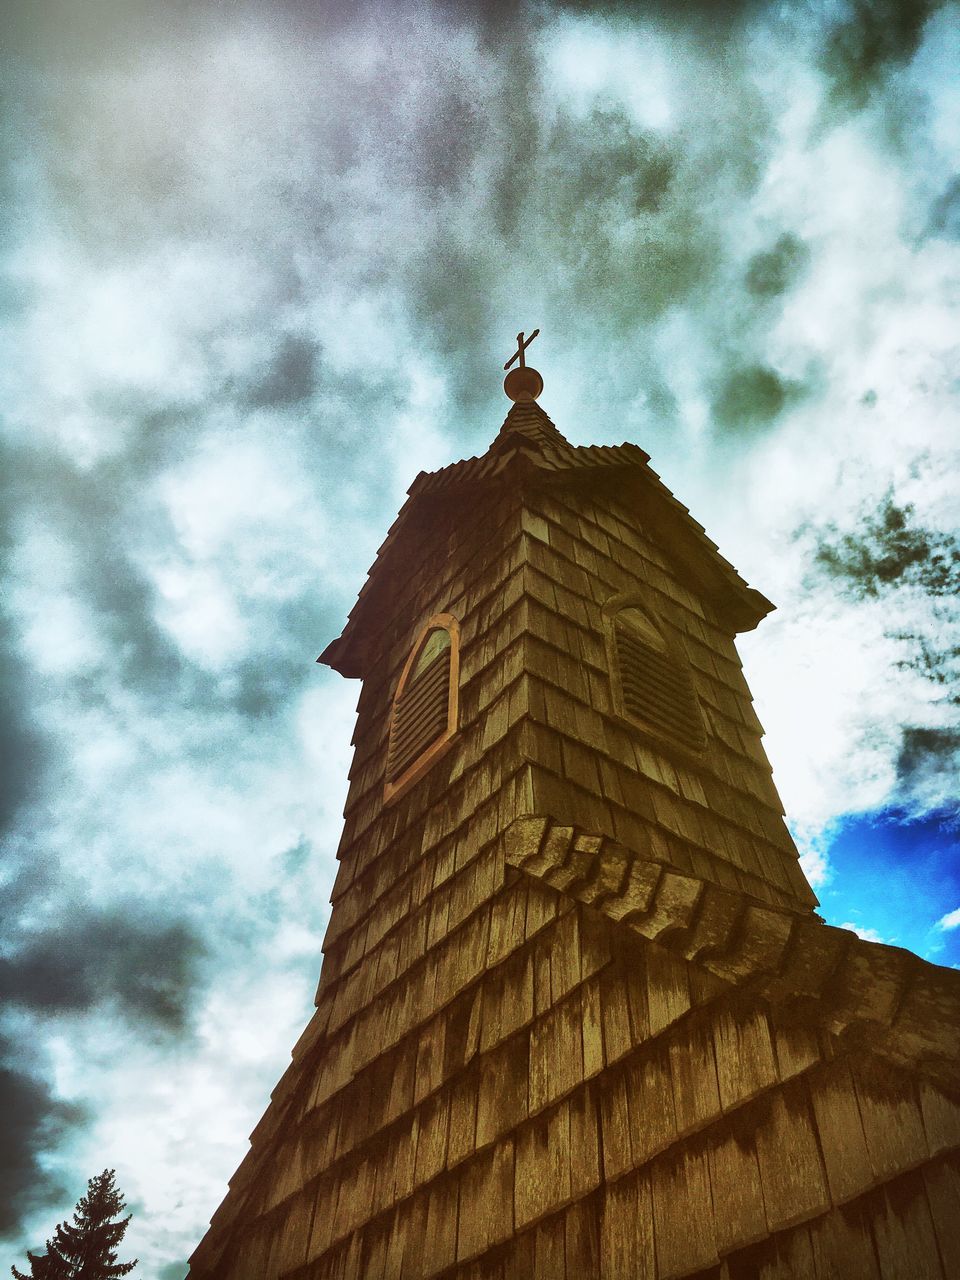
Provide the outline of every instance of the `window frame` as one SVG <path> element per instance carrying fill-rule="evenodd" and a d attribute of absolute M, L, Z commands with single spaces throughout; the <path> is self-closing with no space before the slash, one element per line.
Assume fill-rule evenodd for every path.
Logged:
<path fill-rule="evenodd" d="M 612 597 L 601 607 L 614 714 L 619 722 L 641 735 L 665 755 L 674 754 L 686 763 L 702 764 L 707 746 L 709 723 L 692 674 L 693 668 L 685 654 L 671 636 L 666 623 L 642 595 L 632 593 Z M 617 636 L 618 616 L 628 609 L 637 609 L 647 617 L 663 640 L 663 654 L 686 676 L 701 727 L 701 745 L 695 746 L 658 725 L 635 715 L 627 709 L 623 686 Z M 639 640 L 656 653 L 655 648 L 639 636 Z"/>
<path fill-rule="evenodd" d="M 397 799 L 419 780 L 449 748 L 458 728 L 459 708 L 460 640 L 460 621 L 454 614 L 444 612 L 432 615 L 419 629 L 411 645 L 390 704 L 389 713 L 389 727 L 384 765 L 385 775 L 383 797 L 384 805 Z M 450 638 L 450 664 L 447 693 L 447 723 L 445 729 L 392 781 L 386 774 L 394 740 L 397 704 L 405 691 L 410 674 L 430 632 L 438 629 L 446 630 Z"/>

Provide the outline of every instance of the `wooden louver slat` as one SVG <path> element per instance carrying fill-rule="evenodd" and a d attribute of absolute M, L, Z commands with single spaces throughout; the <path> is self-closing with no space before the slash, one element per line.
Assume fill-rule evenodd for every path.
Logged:
<path fill-rule="evenodd" d="M 451 652 L 448 646 L 404 690 L 394 705 L 394 715 L 387 769 L 387 780 L 393 783 L 447 729 L 448 717 Z"/>
<path fill-rule="evenodd" d="M 689 675 L 674 659 L 639 640 L 621 624 L 616 627 L 616 644 L 624 712 L 691 750 L 700 751 L 704 745 L 703 722 Z"/>

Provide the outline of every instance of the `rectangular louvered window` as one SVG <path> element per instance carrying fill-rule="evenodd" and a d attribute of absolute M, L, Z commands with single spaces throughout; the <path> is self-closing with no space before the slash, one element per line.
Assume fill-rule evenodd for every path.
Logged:
<path fill-rule="evenodd" d="M 703 723 L 690 676 L 669 653 L 659 652 L 634 635 L 620 622 L 615 628 L 616 645 L 624 713 L 693 751 L 701 751 L 704 745 Z"/>
<path fill-rule="evenodd" d="M 394 704 L 393 721 L 387 772 L 388 781 L 392 782 L 401 776 L 434 741 L 444 734 L 448 727 L 451 661 L 451 648 L 448 644 L 435 658 L 406 685 Z"/>

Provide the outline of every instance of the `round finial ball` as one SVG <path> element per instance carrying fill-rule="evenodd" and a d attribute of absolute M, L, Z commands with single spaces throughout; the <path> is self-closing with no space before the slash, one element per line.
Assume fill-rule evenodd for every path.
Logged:
<path fill-rule="evenodd" d="M 517 366 L 509 371 L 505 377 L 503 385 L 505 393 L 511 400 L 516 401 L 523 399 L 536 399 L 542 391 L 544 384 L 540 373 L 534 368 L 530 366 L 521 367 Z"/>

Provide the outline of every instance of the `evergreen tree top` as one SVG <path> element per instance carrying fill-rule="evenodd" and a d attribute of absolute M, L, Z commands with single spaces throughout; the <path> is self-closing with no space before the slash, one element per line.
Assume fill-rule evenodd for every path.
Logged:
<path fill-rule="evenodd" d="M 46 1242 L 46 1253 L 41 1255 L 27 1254 L 30 1270 L 27 1274 L 12 1266 L 11 1271 L 16 1280 L 109 1280 L 129 1274 L 137 1264 L 137 1260 L 121 1263 L 117 1262 L 117 1250 L 130 1221 L 130 1215 L 115 1220 L 126 1207 L 124 1197 L 115 1184 L 115 1170 L 107 1169 L 89 1180 L 86 1194 L 80 1198 L 73 1213 L 73 1222 L 58 1223 L 51 1239 Z"/>

